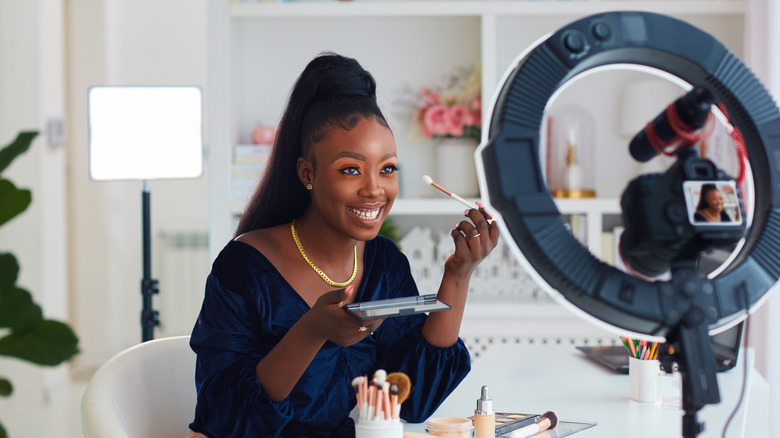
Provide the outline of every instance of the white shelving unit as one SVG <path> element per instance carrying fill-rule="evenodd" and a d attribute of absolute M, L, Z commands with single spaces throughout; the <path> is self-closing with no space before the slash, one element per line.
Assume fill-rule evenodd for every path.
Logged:
<path fill-rule="evenodd" d="M 308 61 L 320 51 L 330 50 L 357 58 L 377 79 L 379 101 L 394 131 L 399 151 L 401 174 L 409 173 L 410 184 L 420 185 L 420 176 L 432 165 L 431 144 L 417 144 L 410 136 L 410 118 L 396 104 L 399 90 L 431 85 L 439 76 L 455 67 L 481 62 L 484 118 L 501 77 L 517 56 L 541 38 L 568 23 L 591 14 L 621 10 L 638 10 L 666 14 L 686 21 L 714 35 L 738 56 L 743 56 L 748 12 L 745 0 L 549 1 L 393 1 L 389 0 L 341 1 L 298 1 L 278 3 L 231 3 L 227 0 L 208 0 L 209 33 L 208 148 L 211 177 L 211 216 L 210 251 L 214 257 L 231 236 L 242 204 L 229 198 L 232 146 L 247 142 L 252 127 L 258 122 L 269 124 L 277 123 L 292 84 Z M 611 132 L 598 142 L 616 148 L 596 157 L 603 164 L 596 190 L 602 198 L 556 201 L 561 214 L 582 216 L 586 223 L 586 245 L 595 254 L 600 254 L 605 215 L 620 215 L 618 187 L 625 187 L 625 179 L 609 180 L 610 173 L 632 165 L 625 146 L 629 140 Z M 570 313 L 549 302 L 531 309 L 526 305 L 478 305 L 470 308 L 465 327 L 481 320 L 496 324 L 528 317 L 523 328 L 503 326 L 509 331 L 528 330 L 533 321 L 565 319 Z M 460 218 L 463 210 L 453 200 L 426 194 L 429 198 L 407 197 L 408 188 L 402 180 L 402 196 L 394 202 L 392 218 L 407 222 Z M 603 101 L 617 100 L 618 87 L 609 82 L 597 86 L 600 97 L 586 103 L 596 115 L 609 110 Z M 609 131 L 616 131 L 615 115 L 606 114 L 603 123 Z M 502 308 L 497 318 L 494 310 Z"/>
<path fill-rule="evenodd" d="M 601 254 L 601 234 L 603 227 L 603 219 L 605 215 L 621 215 L 621 210 L 619 200 L 615 198 L 595 198 L 591 199 L 555 199 L 561 215 L 583 215 L 587 225 L 586 232 L 587 239 L 585 243 L 593 254 Z M 432 199 L 423 198 L 419 199 L 401 199 L 396 201 L 389 216 L 396 218 L 400 216 L 453 216 L 459 214 L 460 205 L 448 198 L 440 199 Z M 478 199 L 471 199 L 472 203 Z"/>
<path fill-rule="evenodd" d="M 246 142 L 252 126 L 259 121 L 269 124 L 277 121 L 293 81 L 311 57 L 324 49 L 356 56 L 377 78 L 381 103 L 395 131 L 401 157 L 412 157 L 430 167 L 429 149 L 415 145 L 409 138 L 409 122 L 394 109 L 395 92 L 404 84 L 411 84 L 413 89 L 430 83 L 452 67 L 477 62 L 482 64 L 483 99 L 486 110 L 503 73 L 517 56 L 543 36 L 578 18 L 596 13 L 619 10 L 639 10 L 666 14 L 683 19 L 713 34 L 740 57 L 743 52 L 747 5 L 741 0 L 551 1 L 300 1 L 277 3 L 231 3 L 227 0 L 209 0 L 209 87 L 207 100 L 209 115 L 209 153 L 212 188 L 211 252 L 214 256 L 231 235 L 236 211 L 241 208 L 229 199 L 231 151 L 232 145 Z M 581 213 L 586 215 L 590 229 L 596 229 L 600 212 L 615 214 L 617 193 L 605 193 L 607 200 L 567 201 L 559 203 L 562 213 Z M 435 202 L 399 198 L 394 208 L 394 215 L 439 214 Z"/>

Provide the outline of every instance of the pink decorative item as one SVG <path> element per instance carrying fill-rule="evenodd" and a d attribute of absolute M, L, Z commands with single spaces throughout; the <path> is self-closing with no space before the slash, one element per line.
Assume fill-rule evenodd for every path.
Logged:
<path fill-rule="evenodd" d="M 418 125 L 423 136 L 428 139 L 437 138 L 470 138 L 479 141 L 481 130 L 481 92 L 480 69 L 478 65 L 472 69 L 462 68 L 450 74 L 444 75 L 435 87 L 425 87 L 421 89 L 417 97 L 416 107 L 412 117 L 413 122 Z"/>
<path fill-rule="evenodd" d="M 276 131 L 274 127 L 263 125 L 259 125 L 253 129 L 251 135 L 251 139 L 253 144 L 264 145 L 269 145 L 274 143 L 275 136 Z"/>

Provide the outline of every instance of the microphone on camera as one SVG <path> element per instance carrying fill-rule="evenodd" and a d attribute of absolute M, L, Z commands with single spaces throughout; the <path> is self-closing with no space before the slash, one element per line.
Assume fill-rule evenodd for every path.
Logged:
<path fill-rule="evenodd" d="M 666 149 L 670 147 L 679 148 L 693 145 L 708 137 L 711 131 L 704 134 L 696 133 L 712 118 L 710 109 L 714 102 L 714 96 L 708 89 L 701 87 L 696 87 L 671 104 L 631 140 L 629 147 L 629 152 L 634 159 L 640 162 L 646 162 L 660 153 L 672 155 L 673 151 L 667 153 Z"/>

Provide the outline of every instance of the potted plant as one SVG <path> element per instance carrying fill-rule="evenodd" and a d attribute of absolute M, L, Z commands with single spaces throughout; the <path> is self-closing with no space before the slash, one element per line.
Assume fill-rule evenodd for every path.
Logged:
<path fill-rule="evenodd" d="M 15 256 L 7 252 L 0 252 L 0 356 L 13 357 L 39 365 L 54 366 L 66 361 L 78 352 L 78 339 L 70 327 L 62 322 L 45 318 L 40 306 L 35 303 L 30 293 L 16 284 L 19 270 L 19 265 Z M 0 150 L 0 227 L 26 210 L 32 201 L 31 190 L 16 187 L 11 181 L 2 177 L 3 172 L 15 158 L 27 151 L 38 132 L 31 131 L 20 133 L 14 141 Z M 0 376 L 0 396 L 10 396 L 13 391 L 13 386 L 9 380 Z M 0 423 L 0 438 L 4 438 L 8 435 Z"/>

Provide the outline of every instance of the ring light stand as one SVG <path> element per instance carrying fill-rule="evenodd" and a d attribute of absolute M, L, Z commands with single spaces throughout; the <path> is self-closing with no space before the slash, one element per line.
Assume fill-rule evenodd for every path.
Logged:
<path fill-rule="evenodd" d="M 683 379 L 683 437 L 694 437 L 704 429 L 695 416 L 704 405 L 720 402 L 709 332 L 742 320 L 766 299 L 780 276 L 780 263 L 776 256 L 780 242 L 780 113 L 770 95 L 741 61 L 712 36 L 682 21 L 658 14 L 639 12 L 613 12 L 590 16 L 565 26 L 528 51 L 507 73 L 493 103 L 491 119 L 476 156 L 482 194 L 503 219 L 499 222 L 513 252 L 552 295 L 623 332 L 631 332 L 650 337 L 663 337 L 675 347 L 675 356 L 661 359 L 678 363 Z M 582 72 L 611 64 L 635 64 L 668 72 L 691 84 L 707 87 L 724 106 L 744 138 L 755 188 L 754 214 L 742 247 L 730 266 L 714 278 L 702 278 L 691 268 L 674 268 L 671 281 L 649 282 L 622 272 L 596 258 L 566 230 L 565 225 L 545 182 L 539 148 L 541 127 L 546 104 L 561 86 Z"/>

